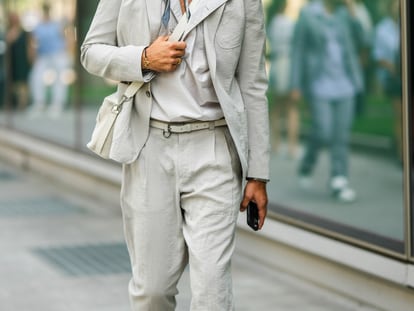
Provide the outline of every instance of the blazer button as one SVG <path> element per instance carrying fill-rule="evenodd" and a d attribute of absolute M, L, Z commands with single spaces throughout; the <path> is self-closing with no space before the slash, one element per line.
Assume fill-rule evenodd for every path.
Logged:
<path fill-rule="evenodd" d="M 146 96 L 149 97 L 151 97 L 151 93 L 148 89 L 146 92 Z"/>

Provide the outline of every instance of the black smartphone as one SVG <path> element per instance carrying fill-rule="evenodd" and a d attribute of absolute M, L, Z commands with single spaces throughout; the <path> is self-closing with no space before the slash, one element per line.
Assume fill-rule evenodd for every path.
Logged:
<path fill-rule="evenodd" d="M 258 208 L 256 203 L 252 201 L 250 201 L 247 207 L 247 224 L 255 231 L 257 231 L 259 228 L 259 221 Z"/>

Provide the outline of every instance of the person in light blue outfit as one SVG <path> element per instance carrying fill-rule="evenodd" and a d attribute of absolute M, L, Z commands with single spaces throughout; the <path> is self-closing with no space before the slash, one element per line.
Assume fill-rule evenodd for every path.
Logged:
<path fill-rule="evenodd" d="M 32 40 L 31 57 L 34 61 L 33 69 L 30 75 L 30 87 L 33 103 L 30 111 L 32 116 L 36 115 L 42 112 L 46 105 L 47 97 L 47 85 L 46 81 L 48 72 L 53 72 L 54 76 L 50 79 L 53 80 L 50 106 L 48 110 L 49 116 L 54 117 L 58 117 L 64 109 L 68 91 L 68 86 L 64 78 L 64 74 L 69 67 L 69 59 L 67 51 L 67 46 L 62 23 L 52 20 L 50 14 L 50 6 L 45 3 L 42 8 L 44 17 L 42 22 L 32 31 Z"/>
<path fill-rule="evenodd" d="M 399 15 L 400 7 L 398 0 L 390 0 L 387 9 L 388 14 L 383 17 L 375 27 L 374 42 L 372 54 L 377 66 L 377 79 L 385 95 L 391 99 L 394 113 L 394 135 L 396 146 L 398 159 L 402 164 L 402 90 L 401 67 L 401 53 L 400 14 Z"/>
<path fill-rule="evenodd" d="M 394 92 L 400 92 L 400 87 L 397 87 L 396 90 L 391 90 L 390 81 L 393 85 L 394 76 L 398 76 L 399 79 L 398 69 L 400 54 L 400 44 L 401 40 L 399 20 L 399 1 L 390 1 L 388 9 L 389 14 L 384 16 L 375 27 L 373 49 L 372 53 L 374 59 L 377 63 L 377 79 L 381 86 L 388 95 L 395 95 Z"/>
<path fill-rule="evenodd" d="M 354 116 L 355 95 L 364 88 L 361 69 L 355 45 L 358 40 L 363 40 L 362 28 L 357 19 L 353 17 L 354 3 L 350 0 L 325 0 L 311 2 L 303 8 L 295 29 L 292 47 L 291 95 L 296 101 L 303 95 L 309 105 L 311 117 L 311 127 L 305 152 L 299 168 L 300 184 L 307 187 L 311 184 L 311 176 L 321 147 L 326 145 L 330 148 L 331 160 L 331 171 L 329 185 L 333 195 L 341 201 L 347 202 L 354 201 L 356 197 L 355 191 L 349 186 L 348 171 L 348 143 L 350 130 Z M 361 34 L 361 38 L 355 37 Z"/>

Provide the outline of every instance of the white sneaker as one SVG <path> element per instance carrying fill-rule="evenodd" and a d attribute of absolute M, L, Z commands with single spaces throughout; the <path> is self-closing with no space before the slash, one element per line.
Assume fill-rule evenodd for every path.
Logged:
<path fill-rule="evenodd" d="M 349 187 L 348 183 L 348 179 L 344 176 L 339 175 L 332 178 L 330 182 L 330 186 L 333 196 L 342 202 L 349 203 L 355 201 L 356 197 L 356 193 L 353 189 Z"/>
<path fill-rule="evenodd" d="M 351 203 L 355 201 L 356 199 L 356 195 L 355 191 L 351 188 L 347 187 L 345 187 L 338 192 L 336 197 L 337 197 L 338 200 L 345 203 Z"/>
<path fill-rule="evenodd" d="M 338 191 L 344 188 L 348 185 L 348 181 L 346 177 L 344 176 L 339 175 L 333 177 L 330 182 L 330 187 L 332 190 L 333 191 Z"/>

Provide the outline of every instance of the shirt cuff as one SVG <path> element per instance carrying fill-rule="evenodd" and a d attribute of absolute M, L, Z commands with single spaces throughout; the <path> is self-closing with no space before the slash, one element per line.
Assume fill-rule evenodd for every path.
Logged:
<path fill-rule="evenodd" d="M 266 183 L 270 181 L 269 179 L 258 178 L 252 177 L 246 177 L 246 180 L 249 181 L 257 181 L 261 182 Z"/>

